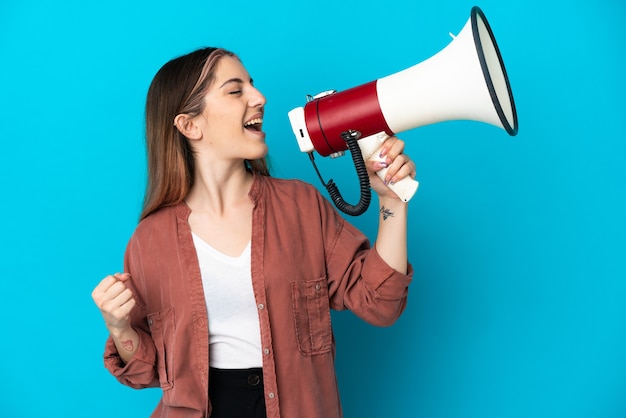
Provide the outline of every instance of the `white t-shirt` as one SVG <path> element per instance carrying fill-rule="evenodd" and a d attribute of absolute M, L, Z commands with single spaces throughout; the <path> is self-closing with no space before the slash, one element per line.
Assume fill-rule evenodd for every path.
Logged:
<path fill-rule="evenodd" d="M 228 256 L 216 250 L 196 235 L 192 234 L 199 262 L 208 314 L 209 342 L 209 358 L 211 367 L 226 369 L 234 369 L 262 367 L 262 359 L 259 318 L 252 286 L 250 265 L 251 261 L 251 244 L 249 243 L 241 255 L 237 257 Z"/>

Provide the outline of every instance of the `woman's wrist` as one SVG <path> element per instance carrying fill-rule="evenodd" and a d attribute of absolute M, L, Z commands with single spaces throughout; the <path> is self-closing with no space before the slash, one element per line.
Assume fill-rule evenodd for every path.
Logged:
<path fill-rule="evenodd" d="M 385 211 L 389 212 L 390 211 L 394 213 L 406 213 L 408 207 L 408 203 L 403 201 L 397 197 L 393 196 L 394 197 L 379 196 L 379 201 L 380 213 L 384 213 Z"/>
<path fill-rule="evenodd" d="M 130 326 L 124 328 L 108 327 L 109 332 L 114 341 L 120 341 L 124 339 L 132 338 L 138 336 L 134 329 Z"/>
<path fill-rule="evenodd" d="M 125 363 L 129 362 L 139 347 L 139 336 L 135 330 L 131 327 L 121 330 L 117 329 L 109 330 L 116 347 L 119 355 L 124 362 Z"/>

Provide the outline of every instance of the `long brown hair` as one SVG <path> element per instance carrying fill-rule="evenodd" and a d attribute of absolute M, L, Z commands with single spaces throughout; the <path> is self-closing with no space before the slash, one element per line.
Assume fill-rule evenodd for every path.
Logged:
<path fill-rule="evenodd" d="M 194 156 L 189 142 L 173 123 L 177 114 L 187 114 L 193 117 L 203 113 L 205 105 L 204 97 L 214 78 L 218 61 L 225 56 L 237 57 L 231 52 L 220 48 L 203 48 L 167 62 L 156 74 L 149 88 L 146 101 L 145 120 L 148 175 L 141 220 L 162 207 L 176 205 L 184 200 L 194 182 Z M 263 175 L 269 176 L 268 162 L 264 159 L 245 161 L 246 167 L 249 171 Z"/>

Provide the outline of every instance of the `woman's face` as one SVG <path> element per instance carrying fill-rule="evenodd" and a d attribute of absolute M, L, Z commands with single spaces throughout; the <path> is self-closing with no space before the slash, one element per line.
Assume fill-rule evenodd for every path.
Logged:
<path fill-rule="evenodd" d="M 217 65 L 214 80 L 205 97 L 205 110 L 194 119 L 202 132 L 202 139 L 199 145 L 201 150 L 206 150 L 211 153 L 211 159 L 245 159 L 252 160 L 262 158 L 267 154 L 268 149 L 265 143 L 265 134 L 262 130 L 264 107 L 266 99 L 253 85 L 249 74 L 237 58 L 226 56 L 221 58 Z"/>

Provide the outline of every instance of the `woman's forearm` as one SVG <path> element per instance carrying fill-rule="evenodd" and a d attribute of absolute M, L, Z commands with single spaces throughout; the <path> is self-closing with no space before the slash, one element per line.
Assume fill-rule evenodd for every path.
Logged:
<path fill-rule="evenodd" d="M 110 334 L 113 341 L 117 349 L 119 355 L 122 360 L 127 363 L 131 360 L 138 348 L 139 344 L 139 334 L 132 328 L 130 327 L 126 329 L 121 331 L 110 330 Z"/>
<path fill-rule="evenodd" d="M 381 258 L 392 268 L 401 273 L 406 274 L 408 265 L 407 254 L 407 224 L 408 204 L 396 198 L 391 198 L 379 197 L 379 225 L 378 234 L 375 247 Z"/>

